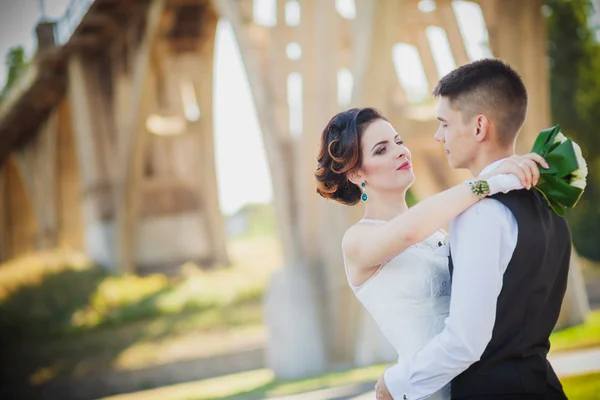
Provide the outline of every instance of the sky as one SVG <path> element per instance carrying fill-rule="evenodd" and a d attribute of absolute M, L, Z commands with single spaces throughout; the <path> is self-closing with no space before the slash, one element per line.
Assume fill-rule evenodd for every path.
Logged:
<path fill-rule="evenodd" d="M 226 214 L 231 214 L 247 203 L 258 202 L 270 202 L 272 198 L 272 188 L 261 134 L 249 86 L 235 38 L 227 21 L 220 21 L 216 35 L 214 111 L 216 164 L 221 210 Z M 0 56 L 4 56 L 12 46 L 23 45 L 29 58 L 36 48 L 34 27 L 41 18 L 41 3 L 47 19 L 57 19 L 63 15 L 70 0 L 21 0 L 17 1 L 3 1 L 0 5 Z M 427 97 L 429 92 L 418 54 L 412 46 L 399 44 L 394 47 L 392 55 L 400 81 L 412 101 L 418 102 Z M 490 55 L 485 43 L 487 34 L 478 6 L 469 2 L 458 1 L 454 3 L 458 22 L 465 38 L 469 58 L 475 59 Z M 426 32 L 432 47 L 439 75 L 444 75 L 456 66 L 449 49 L 444 31 L 439 28 L 432 27 Z M 273 0 L 255 0 L 255 20 L 269 26 L 273 21 Z M 340 102 L 345 103 L 351 91 L 351 75 L 347 70 L 340 74 Z M 300 79 L 297 75 L 291 77 L 289 101 L 293 110 L 295 104 L 299 104 Z M 339 13 L 350 19 L 354 13 L 352 0 L 335 0 Z M 419 3 L 423 11 L 431 10 L 435 2 L 423 0 Z M 3 61 L 0 65 L 0 88 L 4 84 L 6 73 Z M 296 46 L 291 46 L 289 55 L 297 57 L 300 49 Z M 302 128 L 297 119 L 293 127 L 297 132 Z M 290 18 L 294 18 L 292 8 Z"/>

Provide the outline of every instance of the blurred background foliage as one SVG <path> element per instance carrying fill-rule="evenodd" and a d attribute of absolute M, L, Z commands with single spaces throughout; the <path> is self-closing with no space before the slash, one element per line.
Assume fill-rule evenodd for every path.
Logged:
<path fill-rule="evenodd" d="M 548 28 L 548 51 L 550 70 L 551 110 L 553 122 L 561 125 L 562 131 L 579 143 L 588 163 L 589 172 L 587 188 L 578 205 L 567 213 L 575 246 L 580 255 L 595 261 L 600 261 L 600 178 L 600 72 L 600 45 L 589 23 L 592 13 L 592 3 L 588 0 L 546 0 Z"/>

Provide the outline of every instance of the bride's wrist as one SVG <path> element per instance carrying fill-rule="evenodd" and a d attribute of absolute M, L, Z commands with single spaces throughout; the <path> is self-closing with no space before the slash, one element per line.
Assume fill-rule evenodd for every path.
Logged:
<path fill-rule="evenodd" d="M 482 199 L 490 195 L 490 187 L 488 181 L 483 177 L 479 177 L 472 180 L 468 180 L 464 182 L 469 186 L 472 193 L 480 199 Z"/>

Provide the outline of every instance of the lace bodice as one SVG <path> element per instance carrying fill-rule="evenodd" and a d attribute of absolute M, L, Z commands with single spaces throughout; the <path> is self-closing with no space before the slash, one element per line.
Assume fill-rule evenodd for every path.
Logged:
<path fill-rule="evenodd" d="M 375 274 L 360 286 L 350 285 L 358 299 L 372 316 L 384 335 L 396 350 L 399 358 L 410 357 L 443 330 L 445 319 L 448 315 L 451 287 L 448 266 L 448 246 L 444 245 L 446 234 L 440 230 L 422 242 L 412 246 L 381 265 Z M 430 399 L 447 399 L 451 398 L 448 385 Z M 384 223 L 384 221 L 362 220 L 361 223 Z"/>

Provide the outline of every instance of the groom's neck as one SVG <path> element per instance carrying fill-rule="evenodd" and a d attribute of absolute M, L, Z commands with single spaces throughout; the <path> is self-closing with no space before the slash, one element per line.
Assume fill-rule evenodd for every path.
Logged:
<path fill-rule="evenodd" d="M 480 175 L 484 168 L 497 161 L 511 156 L 515 154 L 514 146 L 509 146 L 511 147 L 503 148 L 495 147 L 487 149 L 483 149 L 478 152 L 472 164 L 468 168 L 474 177 Z"/>

